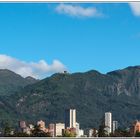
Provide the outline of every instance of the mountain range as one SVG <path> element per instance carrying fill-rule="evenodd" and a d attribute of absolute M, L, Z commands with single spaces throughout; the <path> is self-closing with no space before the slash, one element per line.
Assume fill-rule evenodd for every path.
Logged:
<path fill-rule="evenodd" d="M 44 120 L 47 124 L 55 122 L 64 122 L 64 113 L 65 109 L 70 108 L 76 108 L 77 114 L 77 120 L 80 124 L 82 129 L 93 128 L 98 128 L 104 116 L 104 113 L 110 111 L 113 115 L 113 120 L 118 120 L 120 127 L 129 127 L 133 121 L 140 118 L 140 66 L 132 66 L 124 69 L 118 70 L 103 74 L 95 70 L 90 71 L 82 73 L 56 73 L 51 76 L 41 80 L 37 80 L 31 77 L 24 78 L 17 74 L 9 70 L 3 69 L 0 70 L 0 122 L 2 127 L 3 122 L 8 121 L 17 126 L 19 120 L 26 120 L 27 122 L 34 123 L 40 119 Z"/>

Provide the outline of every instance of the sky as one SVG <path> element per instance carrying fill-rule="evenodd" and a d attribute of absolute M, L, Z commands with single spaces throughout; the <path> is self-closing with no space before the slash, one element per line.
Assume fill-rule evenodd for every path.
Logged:
<path fill-rule="evenodd" d="M 90 3 L 53 3 L 49 2 L 39 3 L 1 3 L 0 4 L 0 69 L 9 69 L 25 77 L 30 76 L 41 79 L 51 75 L 52 74 L 58 72 L 62 72 L 66 70 L 71 73 L 78 72 L 85 72 L 91 70 L 96 70 L 102 73 L 124 68 L 130 66 L 140 65 L 140 2 L 118 3 L 113 2 L 109 3 L 94 2 Z"/>

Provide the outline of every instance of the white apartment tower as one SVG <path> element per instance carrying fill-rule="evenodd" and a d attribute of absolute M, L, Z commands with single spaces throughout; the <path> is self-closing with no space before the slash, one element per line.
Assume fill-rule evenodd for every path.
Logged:
<path fill-rule="evenodd" d="M 65 128 L 76 128 L 76 109 L 69 109 L 65 111 Z"/>
<path fill-rule="evenodd" d="M 105 129 L 107 132 L 107 134 L 110 134 L 112 131 L 112 113 L 110 112 L 106 112 L 105 115 Z"/>

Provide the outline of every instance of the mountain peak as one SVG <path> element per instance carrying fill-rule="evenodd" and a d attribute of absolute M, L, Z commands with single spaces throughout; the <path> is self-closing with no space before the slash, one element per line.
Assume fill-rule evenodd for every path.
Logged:
<path fill-rule="evenodd" d="M 37 80 L 37 79 L 30 76 L 28 76 L 24 79 L 31 80 Z"/>
<path fill-rule="evenodd" d="M 123 73 L 127 71 L 136 70 L 140 70 L 140 66 L 139 65 L 137 66 L 129 66 L 123 69 L 120 69 L 108 72 L 107 74 L 114 74 L 119 73 L 117 74 L 122 73 Z"/>
<path fill-rule="evenodd" d="M 19 91 L 17 90 L 21 89 L 26 86 L 30 84 L 32 84 L 36 82 L 37 82 L 37 80 L 31 77 L 25 78 L 24 78 L 18 74 L 17 74 L 14 72 L 10 70 L 6 69 L 0 69 L 0 95 L 7 95 L 14 94 L 14 92 Z"/>
<path fill-rule="evenodd" d="M 38 81 L 40 80 L 34 78 L 30 76 L 26 77 L 25 80 L 26 80 L 30 83 L 33 84 L 37 82 Z"/>

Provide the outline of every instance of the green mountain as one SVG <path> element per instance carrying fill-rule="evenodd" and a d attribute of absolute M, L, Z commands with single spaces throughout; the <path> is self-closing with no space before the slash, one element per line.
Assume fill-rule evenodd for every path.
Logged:
<path fill-rule="evenodd" d="M 22 89 L 22 88 L 26 86 L 34 83 L 38 81 L 37 80 L 33 78 L 30 77 L 24 78 L 17 74 L 9 70 L 5 69 L 0 69 L 0 96 L 3 95 L 7 95 L 5 96 L 12 94 L 13 94 L 17 91 Z"/>
<path fill-rule="evenodd" d="M 42 119 L 46 121 L 47 123 L 52 122 L 64 122 L 64 110 L 67 108 L 73 107 L 77 109 L 77 121 L 81 123 L 81 127 L 85 128 L 92 127 L 98 127 L 103 116 L 106 111 L 111 111 L 113 114 L 113 119 L 118 120 L 121 126 L 125 126 L 130 124 L 130 122 L 136 119 L 140 119 L 140 114 L 138 110 L 140 109 L 139 97 L 140 93 L 139 86 L 139 81 L 140 67 L 128 67 L 128 68 L 121 70 L 114 71 L 106 74 L 102 74 L 94 70 L 85 73 L 63 74 L 55 74 L 48 78 L 44 79 L 40 81 L 35 84 L 28 86 L 20 93 L 16 95 L 16 98 L 11 102 L 15 103 L 16 111 L 20 113 L 24 120 L 25 119 L 35 121 Z"/>
<path fill-rule="evenodd" d="M 140 69 L 139 65 L 134 67 L 129 67 L 122 70 L 113 71 L 106 74 L 102 74 L 94 70 L 83 73 L 64 74 L 58 73 L 37 82 L 31 85 L 27 85 L 19 91 L 7 97 L 0 98 L 0 100 L 6 108 L 2 108 L 2 112 L 5 113 L 4 115 L 0 114 L 0 120 L 5 120 L 4 116 L 7 116 L 6 111 L 12 116 L 11 118 L 13 121 L 18 120 L 26 120 L 29 122 L 35 122 L 40 119 L 45 120 L 47 124 L 51 122 L 64 122 L 64 110 L 67 108 L 76 108 L 77 112 L 77 122 L 79 122 L 82 128 L 89 128 L 98 127 L 100 123 L 104 116 L 104 112 L 111 111 L 113 114 L 113 120 L 118 120 L 121 127 L 125 127 L 130 125 L 132 121 L 136 119 L 140 119 Z"/>
<path fill-rule="evenodd" d="M 0 127 L 3 125 L 1 124 L 8 120 L 11 123 L 15 123 L 20 119 L 20 115 L 19 112 L 16 111 L 15 107 L 11 101 L 10 97 L 11 98 L 14 100 L 15 93 L 19 91 L 22 91 L 25 86 L 30 85 L 39 81 L 31 77 L 24 78 L 17 74 L 9 70 L 5 69 L 0 69 Z M 12 95 L 11 97 L 9 96 Z"/>

